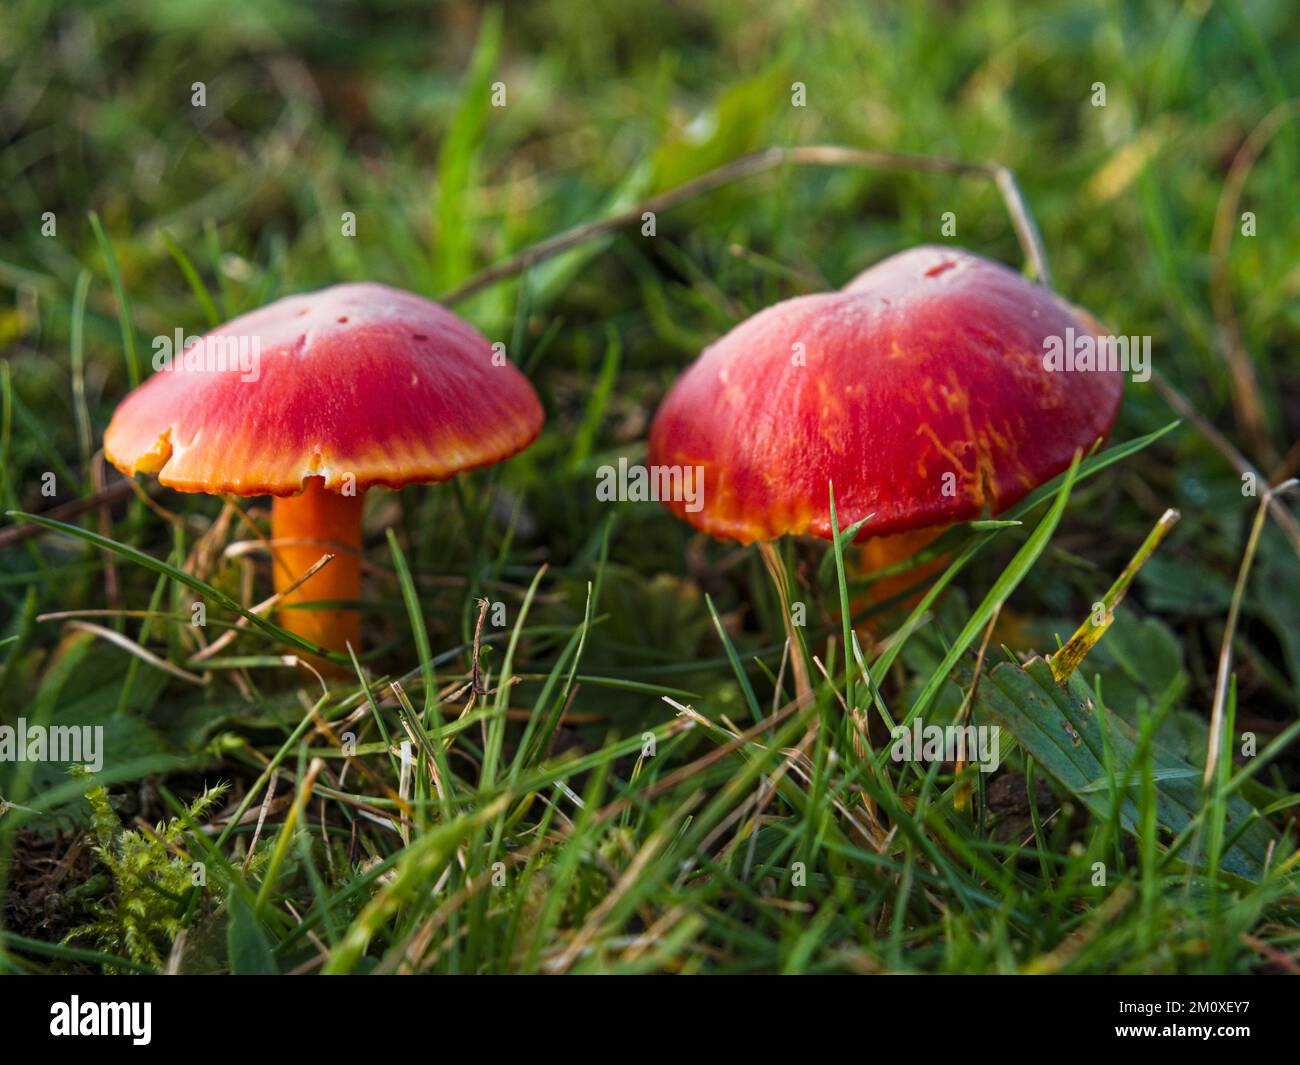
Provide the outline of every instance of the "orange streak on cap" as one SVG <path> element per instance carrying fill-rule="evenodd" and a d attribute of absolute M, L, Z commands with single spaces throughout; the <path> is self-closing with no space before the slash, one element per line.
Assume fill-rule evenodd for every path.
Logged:
<path fill-rule="evenodd" d="M 978 518 L 985 508 L 997 514 L 1068 466 L 1078 448 L 1088 449 L 1111 429 L 1123 394 L 1122 372 L 1049 370 L 1044 366 L 1045 338 L 1098 335 L 1094 320 L 1006 267 L 960 249 L 925 245 L 894 256 L 868 270 L 839 292 L 798 297 L 769 307 L 741 323 L 704 351 L 669 391 L 651 427 L 648 461 L 655 466 L 701 466 L 704 471 L 703 507 L 689 513 L 681 500 L 667 504 L 679 517 L 715 537 L 751 542 L 793 533 L 831 537 L 827 482 L 833 482 L 841 527 L 874 513 L 860 537 L 885 535 Z"/>

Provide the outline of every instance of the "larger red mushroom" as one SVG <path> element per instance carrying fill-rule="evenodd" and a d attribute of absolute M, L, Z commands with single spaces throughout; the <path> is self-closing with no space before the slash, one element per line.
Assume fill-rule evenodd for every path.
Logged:
<path fill-rule="evenodd" d="M 1095 320 L 1002 265 L 960 249 L 925 245 L 896 255 L 867 270 L 840 291 L 792 298 L 753 315 L 706 349 L 671 388 L 649 432 L 649 463 L 703 467 L 703 505 L 689 512 L 680 500 L 666 503 L 679 517 L 712 536 L 750 543 L 793 533 L 832 538 L 827 484 L 833 483 L 841 527 L 872 515 L 859 534 L 873 566 L 908 556 L 946 525 L 1000 512 L 1068 466 L 1075 453 L 1107 435 L 1116 417 L 1124 385 L 1120 371 L 1056 370 L 1044 363 L 1050 339 L 1098 335 Z"/>
<path fill-rule="evenodd" d="M 458 472 L 498 462 L 528 446 L 539 433 L 544 413 L 530 384 L 478 331 L 439 304 L 379 284 L 347 284 L 284 299 L 228 322 L 173 358 L 119 405 L 104 436 L 105 456 L 126 474 L 156 473 L 161 483 L 178 491 L 271 496 L 276 590 L 285 590 L 329 549 L 339 550 L 332 562 L 284 597 L 285 605 L 323 600 L 359 601 L 362 504 L 367 488 L 446 480 Z M 284 627 L 333 652 L 359 646 L 360 615 L 353 609 L 284 610 Z"/>

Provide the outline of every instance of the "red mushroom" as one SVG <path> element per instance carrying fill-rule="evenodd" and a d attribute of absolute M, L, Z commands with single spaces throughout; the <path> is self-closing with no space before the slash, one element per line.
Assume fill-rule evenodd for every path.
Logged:
<path fill-rule="evenodd" d="M 333 561 L 284 598 L 284 604 L 321 600 L 359 601 L 362 500 L 368 487 L 442 481 L 461 471 L 495 463 L 527 447 L 539 433 L 544 413 L 530 384 L 477 330 L 442 306 L 409 293 L 375 284 L 346 284 L 281 300 L 223 325 L 174 358 L 120 403 L 104 436 L 105 456 L 126 474 L 157 473 L 161 484 L 181 491 L 275 496 L 272 512 L 276 590 L 286 589 L 332 546 L 342 548 Z M 284 610 L 284 627 L 333 652 L 359 647 L 360 615 L 353 609 Z"/>
<path fill-rule="evenodd" d="M 712 536 L 750 543 L 793 533 L 832 538 L 827 482 L 834 484 L 837 514 L 843 528 L 871 514 L 860 534 L 872 568 L 907 557 L 949 524 L 999 513 L 1068 466 L 1076 452 L 1108 434 L 1117 414 L 1124 382 L 1119 371 L 1049 370 L 1044 359 L 1047 338 L 1098 335 L 1095 320 L 1000 264 L 959 249 L 925 245 L 896 255 L 867 270 L 840 291 L 793 298 L 754 314 L 704 351 L 671 388 L 649 432 L 649 462 L 656 466 L 703 467 L 703 504 L 690 513 L 679 500 L 666 503 L 680 517 Z"/>

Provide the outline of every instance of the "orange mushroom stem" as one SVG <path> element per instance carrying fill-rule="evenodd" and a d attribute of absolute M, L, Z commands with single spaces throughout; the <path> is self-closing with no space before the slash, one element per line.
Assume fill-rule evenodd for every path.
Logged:
<path fill-rule="evenodd" d="M 927 547 L 945 531 L 947 527 L 939 526 L 885 536 L 873 537 L 857 544 L 853 553 L 855 566 L 860 576 L 866 577 L 892 568 L 914 557 Z M 942 554 L 897 573 L 888 574 L 871 582 L 858 602 L 854 604 L 855 610 L 864 606 L 882 604 L 941 572 L 950 560 L 947 555 Z M 904 605 L 913 606 L 922 592 L 917 592 L 904 601 Z"/>
<path fill-rule="evenodd" d="M 356 493 L 347 495 L 325 489 L 323 478 L 312 477 L 301 494 L 274 498 L 271 523 L 274 555 L 274 583 L 277 592 L 284 593 L 280 603 L 280 622 L 286 629 L 333 652 L 347 653 L 348 646 L 360 650 L 360 611 L 332 606 L 304 607 L 319 602 L 357 602 L 361 596 L 362 495 Z M 292 585 L 326 553 L 335 555 L 331 561 L 296 588 Z"/>

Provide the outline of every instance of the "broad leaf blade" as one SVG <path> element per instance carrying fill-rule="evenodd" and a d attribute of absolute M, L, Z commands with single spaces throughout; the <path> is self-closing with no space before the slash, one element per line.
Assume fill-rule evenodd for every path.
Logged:
<path fill-rule="evenodd" d="M 270 942 L 264 929 L 250 906 L 237 894 L 231 894 L 229 906 L 229 924 L 227 932 L 228 953 L 232 975 L 273 975 L 279 973 Z"/>
<path fill-rule="evenodd" d="M 1138 733 L 1129 723 L 1095 704 L 1084 681 L 1076 674 L 1064 688 L 1053 679 L 1048 663 L 1036 658 L 1022 668 L 1009 663 L 998 665 L 980 683 L 976 700 L 982 714 L 1010 732 L 1030 756 L 1062 786 L 1073 793 L 1098 817 L 1109 819 L 1118 800 L 1120 824 L 1133 835 L 1139 832 L 1139 812 L 1136 796 L 1140 770 L 1137 765 Z M 1198 770 L 1156 745 L 1152 751 L 1158 823 L 1176 836 L 1188 827 L 1204 804 Z M 1226 800 L 1224 837 L 1234 842 L 1223 854 L 1221 865 L 1224 871 L 1255 882 L 1263 878 L 1268 849 L 1275 836 L 1251 804 L 1234 795 Z M 1108 767 L 1105 743 L 1109 743 L 1111 759 Z M 1100 714 L 1106 714 L 1104 739 Z"/>

